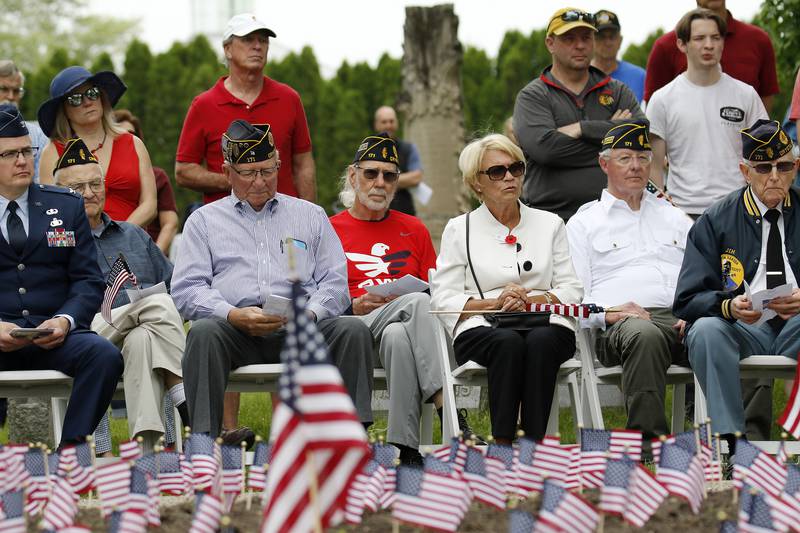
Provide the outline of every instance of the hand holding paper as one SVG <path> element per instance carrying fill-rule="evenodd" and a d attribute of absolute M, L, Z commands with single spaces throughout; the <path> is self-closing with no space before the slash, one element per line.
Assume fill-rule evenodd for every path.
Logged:
<path fill-rule="evenodd" d="M 388 283 L 370 286 L 364 288 L 368 293 L 384 297 L 395 296 L 400 296 L 415 292 L 421 292 L 429 288 L 429 284 L 410 274 L 407 274 L 403 277 Z"/>

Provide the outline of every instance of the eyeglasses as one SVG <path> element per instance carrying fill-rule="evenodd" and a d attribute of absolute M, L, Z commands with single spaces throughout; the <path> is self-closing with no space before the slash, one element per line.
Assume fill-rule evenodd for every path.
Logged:
<path fill-rule="evenodd" d="M 256 177 L 259 175 L 265 180 L 270 178 L 277 173 L 280 168 L 280 162 L 273 167 L 261 169 L 247 170 L 240 170 L 232 165 L 230 165 L 233 170 L 240 176 L 251 181 L 255 181 Z"/>
<path fill-rule="evenodd" d="M 15 97 L 19 96 L 20 97 L 24 96 L 26 90 L 22 87 L 11 87 L 3 85 L 0 85 L 0 94 L 5 93 L 10 93 Z"/>
<path fill-rule="evenodd" d="M 101 180 L 93 180 L 95 181 L 70 184 L 65 185 L 77 193 L 83 194 L 87 186 L 94 193 L 101 193 L 104 189 L 104 182 Z"/>
<path fill-rule="evenodd" d="M 16 161 L 21 154 L 25 159 L 30 159 L 34 157 L 38 150 L 38 147 L 27 147 L 17 150 L 11 150 L 0 153 L 0 160 L 7 161 Z"/>
<path fill-rule="evenodd" d="M 522 176 L 525 172 L 525 163 L 521 161 L 517 161 L 508 166 L 500 165 L 491 166 L 486 170 L 479 171 L 479 174 L 484 174 L 488 176 L 491 181 L 499 181 L 505 178 L 506 173 L 510 173 L 514 178 Z"/>
<path fill-rule="evenodd" d="M 583 20 L 590 24 L 595 25 L 596 19 L 594 14 L 581 11 L 577 10 L 570 10 L 563 13 L 560 16 L 552 17 L 551 22 L 559 18 L 565 22 L 574 22 L 579 20 Z"/>
<path fill-rule="evenodd" d="M 767 174 L 771 174 L 775 167 L 779 173 L 786 173 L 794 170 L 795 162 L 782 161 L 775 163 L 767 163 L 747 164 L 759 174 L 765 175 Z"/>
<path fill-rule="evenodd" d="M 97 87 L 92 87 L 83 92 L 84 93 L 76 92 L 71 94 L 66 97 L 66 100 L 69 105 L 74 107 L 78 107 L 82 105 L 84 97 L 91 101 L 96 101 L 101 95 L 101 90 Z"/>
<path fill-rule="evenodd" d="M 651 163 L 652 159 L 652 154 L 641 154 L 636 156 L 625 155 L 618 157 L 612 158 L 608 158 L 614 160 L 618 164 L 622 166 L 631 166 L 635 160 L 642 166 L 646 165 Z"/>
<path fill-rule="evenodd" d="M 397 181 L 399 179 L 400 173 L 391 171 L 382 170 L 374 168 L 367 168 L 356 165 L 354 167 L 362 170 L 364 177 L 369 180 L 376 180 L 381 173 L 384 181 L 388 183 L 392 183 Z"/>

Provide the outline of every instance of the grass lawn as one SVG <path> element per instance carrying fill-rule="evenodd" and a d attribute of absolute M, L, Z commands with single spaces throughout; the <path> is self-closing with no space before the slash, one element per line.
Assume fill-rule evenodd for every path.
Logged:
<path fill-rule="evenodd" d="M 241 400 L 240 413 L 240 424 L 249 426 L 259 435 L 267 439 L 269 435 L 269 424 L 271 416 L 271 403 L 269 393 L 244 393 Z M 491 434 L 488 408 L 469 410 L 469 423 L 477 433 L 484 436 Z M 564 443 L 576 443 L 574 424 L 571 409 L 567 408 L 560 411 L 559 429 Z M 620 407 L 604 407 L 603 412 L 605 428 L 624 428 L 626 419 L 624 409 Z M 129 439 L 126 419 L 110 419 L 114 454 L 118 454 L 118 444 Z M 774 416 L 776 420 L 785 407 L 787 399 L 783 380 L 776 380 L 773 389 Z M 377 413 L 374 425 L 370 429 L 370 435 L 376 438 L 385 434 L 387 427 L 386 413 Z M 434 416 L 434 442 L 441 441 L 441 429 L 438 418 Z M 667 388 L 666 411 L 669 418 L 672 400 L 671 388 Z M 776 440 L 780 438 L 781 428 L 773 423 L 771 439 Z M 0 442 L 8 442 L 8 430 L 5 425 L 0 431 Z"/>

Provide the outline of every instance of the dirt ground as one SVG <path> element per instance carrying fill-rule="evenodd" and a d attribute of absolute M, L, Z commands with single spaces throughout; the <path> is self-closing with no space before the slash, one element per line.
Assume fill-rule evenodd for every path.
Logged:
<path fill-rule="evenodd" d="M 719 512 L 723 511 L 729 519 L 735 519 L 737 507 L 732 500 L 732 492 L 728 487 L 723 490 L 710 491 L 699 515 L 694 515 L 685 502 L 673 497 L 668 498 L 642 531 L 666 533 L 704 531 L 717 531 L 719 527 Z M 161 511 L 162 527 L 149 531 L 162 531 L 166 533 L 184 533 L 189 530 L 193 508 L 193 500 L 189 498 L 163 497 Z M 459 531 L 472 533 L 485 532 L 504 532 L 508 531 L 507 514 L 474 502 Z M 250 511 L 245 511 L 245 500 L 237 501 L 231 514 L 232 526 L 229 532 L 251 532 L 258 531 L 261 519 L 261 510 L 257 494 Z M 340 532 L 385 532 L 392 530 L 392 520 L 389 512 L 374 513 L 366 512 L 362 525 L 341 527 L 330 530 Z M 107 531 L 107 525 L 102 519 L 95 502 L 83 501 L 76 521 L 98 532 Z M 628 532 L 638 530 L 615 517 L 607 516 L 604 522 L 604 532 Z M 539 506 L 539 498 L 534 498 L 520 504 L 519 508 L 536 514 Z M 588 491 L 583 494 L 589 501 L 596 504 L 599 498 L 599 491 Z M 421 530 L 408 526 L 401 526 L 400 531 L 409 532 Z M 33 525 L 29 525 L 29 532 L 37 531 Z"/>

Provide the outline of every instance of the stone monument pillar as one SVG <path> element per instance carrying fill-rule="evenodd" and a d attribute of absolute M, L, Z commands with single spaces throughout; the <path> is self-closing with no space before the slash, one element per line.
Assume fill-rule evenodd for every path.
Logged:
<path fill-rule="evenodd" d="M 428 7 L 407 7 L 404 29 L 404 51 L 402 67 L 403 86 L 399 106 L 405 117 L 404 138 L 416 144 L 420 152 L 424 173 L 424 182 L 433 189 L 433 195 L 427 206 L 418 206 L 418 214 L 428 228 L 437 247 L 446 222 L 451 218 L 467 210 L 469 205 L 457 165 L 459 154 L 465 143 L 462 106 L 461 73 L 463 50 L 457 36 L 458 19 L 451 4 Z"/>

